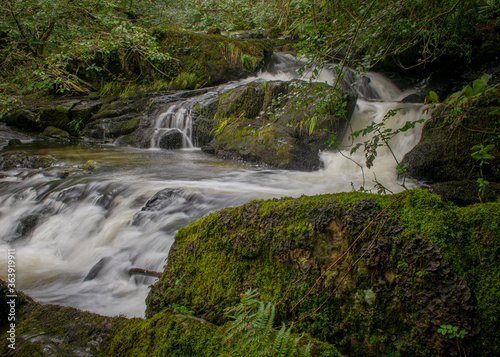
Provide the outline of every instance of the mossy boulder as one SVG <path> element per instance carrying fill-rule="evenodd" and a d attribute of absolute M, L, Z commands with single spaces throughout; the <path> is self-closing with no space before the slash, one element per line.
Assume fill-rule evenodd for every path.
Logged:
<path fill-rule="evenodd" d="M 1 119 L 8 125 L 29 132 L 42 132 L 49 127 L 60 129 L 73 134 L 77 134 L 90 121 L 94 114 L 98 112 L 103 103 L 100 101 L 91 100 L 87 97 L 64 98 L 44 97 L 38 98 L 27 98 L 21 109 L 14 109 L 5 114 Z"/>
<path fill-rule="evenodd" d="M 135 131 L 139 126 L 141 116 L 137 114 L 132 113 L 116 117 L 96 120 L 87 125 L 82 132 L 83 135 L 87 137 L 105 142 L 110 140 L 112 141 L 120 136 L 127 135 Z"/>
<path fill-rule="evenodd" d="M 223 329 L 199 318 L 164 312 L 149 319 L 116 317 L 109 317 L 79 310 L 74 308 L 55 305 L 40 305 L 19 291 L 15 292 L 16 313 L 14 345 L 8 340 L 10 325 L 8 320 L 10 295 L 13 295 L 5 282 L 0 279 L 1 320 L 0 324 L 2 339 L 0 346 L 0 353 L 4 356 L 141 356 L 151 355 L 160 356 L 196 357 L 201 356 L 246 356 L 246 349 L 231 353 L 224 339 Z M 304 337 L 300 343 L 305 344 L 312 343 L 311 356 L 341 356 L 333 346 Z"/>
<path fill-rule="evenodd" d="M 144 112 L 151 101 L 146 94 L 140 95 L 136 98 L 121 99 L 115 98 L 109 98 L 89 120 L 87 120 L 88 124 L 82 129 L 81 134 L 84 136 L 95 140 L 104 141 L 114 140 L 121 136 L 129 135 L 139 129 Z"/>
<path fill-rule="evenodd" d="M 489 153 L 497 158 L 500 154 L 500 136 L 495 132 L 496 122 L 500 119 L 499 115 L 488 114 L 500 106 L 500 100 L 496 105 L 486 106 L 477 108 L 463 119 L 455 128 L 444 123 L 447 113 L 443 111 L 438 111 L 425 124 L 420 142 L 404 157 L 402 164 L 408 164 L 408 173 L 416 179 L 431 182 L 442 182 L 456 180 L 476 179 L 480 177 L 479 163 L 471 155 L 473 146 L 481 144 L 485 146 L 492 144 L 496 147 Z M 500 182 L 500 160 L 492 160 L 489 164 L 483 165 L 483 174 L 485 179 L 496 182 Z"/>
<path fill-rule="evenodd" d="M 202 149 L 207 152 L 226 158 L 242 159 L 246 161 L 261 163 L 278 169 L 314 170 L 322 166 L 317 152 L 326 148 L 331 135 L 341 139 L 354 110 L 356 99 L 355 95 L 345 92 L 338 93 L 332 96 L 332 87 L 321 83 L 310 83 L 299 81 L 286 82 L 276 81 L 268 82 L 256 81 L 233 89 L 221 95 L 216 106 L 210 103 L 205 107 L 199 109 L 202 118 L 214 118 L 212 125 L 213 140 Z"/>
<path fill-rule="evenodd" d="M 138 129 L 127 135 L 120 136 L 114 143 L 120 146 L 128 146 L 140 148 L 151 148 L 151 138 L 154 134 L 154 128 L 138 128 Z"/>
<path fill-rule="evenodd" d="M 256 72 L 259 68 L 263 68 L 270 59 L 273 51 L 261 43 L 255 42 L 240 41 L 216 34 L 204 34 L 181 31 L 166 30 L 157 32 L 156 37 L 163 51 L 167 52 L 176 59 L 171 69 L 171 88 L 184 89 L 195 89 L 200 87 L 218 85 L 229 81 L 246 77 Z"/>
<path fill-rule="evenodd" d="M 70 136 L 68 132 L 50 125 L 48 128 L 47 126 L 43 132 L 43 136 L 53 139 L 67 141 L 65 140 L 69 140 Z"/>
<path fill-rule="evenodd" d="M 29 132 L 39 132 L 43 130 L 38 122 L 36 114 L 28 110 L 24 109 L 16 109 L 9 112 L 2 116 L 2 121 L 9 126 L 12 126 L 23 130 Z"/>
<path fill-rule="evenodd" d="M 469 182 L 474 182 L 480 177 L 491 183 L 500 183 L 500 114 L 491 114 L 500 108 L 500 90 L 496 90 L 487 95 L 473 100 L 466 109 L 459 110 L 459 115 L 448 110 L 439 109 L 433 113 L 432 118 L 425 123 L 420 142 L 402 159 L 402 165 L 406 164 L 408 174 L 414 178 L 428 184 L 442 183 L 436 187 L 445 197 L 458 204 L 479 203 L 479 184 L 476 183 L 472 190 L 469 198 L 465 199 L 464 194 L 464 187 L 472 187 Z M 495 147 L 488 153 L 494 157 L 480 167 L 480 161 L 475 160 L 471 154 L 475 151 L 471 149 L 476 145 L 491 146 Z M 490 195 L 497 190 L 492 190 L 484 199 L 489 200 L 495 200 L 499 195 Z M 457 182 L 456 187 L 450 182 Z M 451 184 L 444 185 L 445 181 Z M 455 190 L 458 195 L 453 195 Z M 449 186 L 449 190 L 444 189 Z"/>
<path fill-rule="evenodd" d="M 56 106 L 52 107 L 46 107 L 39 111 L 38 115 L 41 126 L 45 128 L 46 127 L 50 126 L 62 129 L 63 130 L 70 130 L 70 124 L 69 126 L 70 120 L 69 109 L 61 106 Z"/>
<path fill-rule="evenodd" d="M 214 213 L 179 230 L 167 260 L 167 265 L 161 278 L 152 288 L 147 300 L 147 316 L 153 316 L 170 305 L 180 304 L 195 311 L 196 315 L 216 324 L 226 323 L 223 309 L 236 304 L 239 295 L 250 288 L 258 288 L 261 299 L 277 303 L 277 319 L 286 323 L 296 322 L 295 328 L 336 346 L 348 355 L 448 356 L 459 353 L 456 342 L 437 332 L 440 325 L 453 325 L 468 333 L 460 343 L 461 353 L 485 355 L 490 351 L 500 351 L 499 339 L 498 310 L 500 267 L 495 257 L 500 245 L 500 203 L 459 208 L 444 202 L 436 195 L 417 190 L 393 196 L 381 196 L 356 193 L 256 201 L 240 207 L 227 209 Z"/>

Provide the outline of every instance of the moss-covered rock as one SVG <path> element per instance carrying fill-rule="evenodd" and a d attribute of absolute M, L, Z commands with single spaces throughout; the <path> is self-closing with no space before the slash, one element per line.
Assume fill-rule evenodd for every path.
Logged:
<path fill-rule="evenodd" d="M 43 135 L 50 138 L 60 140 L 68 140 L 70 136 L 68 132 L 53 126 L 49 126 L 43 131 Z"/>
<path fill-rule="evenodd" d="M 22 129 L 29 132 L 39 132 L 43 130 L 41 127 L 39 122 L 35 113 L 25 109 L 15 109 L 7 113 L 1 118 L 7 125 Z"/>
<path fill-rule="evenodd" d="M 342 136 L 353 112 L 356 101 L 356 95 L 343 92 L 331 96 L 331 87 L 321 83 L 308 83 L 300 81 L 286 82 L 275 81 L 271 82 L 254 82 L 238 87 L 219 96 L 217 107 L 210 103 L 206 107 L 199 110 L 203 117 L 213 117 L 212 132 L 214 133 L 212 142 L 203 147 L 204 151 L 226 158 L 242 159 L 246 161 L 262 163 L 274 168 L 302 170 L 314 170 L 321 167 L 318 151 L 326 148 L 331 135 L 337 138 Z"/>
<path fill-rule="evenodd" d="M 479 202 L 479 184 L 476 183 L 469 196 L 476 199 L 464 199 L 464 190 L 466 186 L 471 187 L 470 182 L 482 178 L 491 183 L 500 183 L 500 114 L 491 114 L 500 107 L 500 90 L 494 90 L 488 95 L 472 100 L 468 107 L 463 109 L 453 109 L 455 113 L 451 112 L 449 108 L 445 110 L 438 110 L 432 114 L 432 118 L 425 123 L 420 142 L 402 159 L 402 165 L 407 164 L 407 172 L 414 178 L 429 183 L 449 183 L 445 185 L 441 184 L 437 189 L 448 199 L 458 204 Z M 494 157 L 480 167 L 480 162 L 472 157 L 473 150 L 470 150 L 477 145 L 491 145 L 495 147 L 488 153 Z M 484 199 L 489 200 L 495 200 L 499 195 L 490 195 L 497 190 L 492 190 Z"/>
<path fill-rule="evenodd" d="M 21 292 L 15 292 L 16 314 L 14 338 L 14 345 L 8 340 L 10 325 L 8 321 L 8 303 L 12 298 L 7 297 L 11 294 L 6 283 L 0 280 L 1 320 L 0 324 L 2 339 L 0 346 L 0 353 L 4 356 L 120 356 L 177 356 L 181 357 L 214 356 L 247 356 L 244 349 L 231 353 L 224 339 L 223 329 L 201 319 L 167 312 L 160 313 L 149 319 L 114 317 L 107 317 L 72 308 L 55 305 L 39 305 Z M 304 344 L 312 342 L 311 356 L 340 357 L 336 349 L 331 345 L 306 337 L 302 339 Z"/>
<path fill-rule="evenodd" d="M 285 323 L 295 321 L 298 329 L 333 344 L 349 355 L 363 355 L 447 356 L 459 353 L 456 342 L 436 332 L 440 325 L 453 325 L 468 333 L 460 343 L 461 353 L 484 355 L 491 351 L 500 351 L 497 304 L 500 294 L 496 282 L 500 277 L 500 266 L 494 257 L 500 246 L 500 215 L 499 204 L 482 205 L 460 208 L 443 202 L 438 196 L 422 191 L 412 191 L 393 196 L 381 196 L 353 193 L 253 202 L 241 207 L 227 209 L 210 215 L 178 231 L 164 274 L 153 287 L 147 299 L 147 316 L 152 316 L 172 304 L 181 304 L 195 311 L 196 315 L 217 324 L 225 323 L 223 309 L 236 303 L 238 296 L 249 288 L 258 288 L 262 300 L 277 302 L 277 318 Z"/>
<path fill-rule="evenodd" d="M 111 99 L 100 107 L 98 111 L 87 121 L 88 123 L 83 129 L 81 134 L 85 136 L 93 139 L 102 141 L 113 140 L 121 136 L 129 135 L 135 131 L 140 127 L 141 120 L 143 116 L 142 114 L 146 109 L 150 101 L 146 95 L 137 97 L 139 98 L 119 99 L 115 100 Z"/>
<path fill-rule="evenodd" d="M 102 119 L 94 121 L 87 125 L 82 132 L 83 135 L 90 138 L 103 141 L 113 140 L 121 136 L 130 134 L 138 128 L 141 116 L 136 114 L 128 114 L 117 117 Z"/>
<path fill-rule="evenodd" d="M 61 106 L 55 106 L 53 107 L 46 107 L 39 111 L 38 115 L 41 126 L 45 128 L 49 126 L 55 127 L 64 130 L 70 130 L 70 124 L 69 126 L 70 120 L 69 109 Z"/>
<path fill-rule="evenodd" d="M 172 88 L 183 89 L 192 89 L 220 84 L 254 74 L 258 68 L 263 68 L 270 59 L 272 51 L 261 43 L 240 41 L 216 34 L 201 34 L 182 31 L 167 30 L 156 33 L 156 37 L 163 51 L 167 52 L 176 59 L 171 69 Z"/>
<path fill-rule="evenodd" d="M 408 174 L 417 179 L 432 182 L 440 182 L 473 179 L 480 177 L 479 163 L 475 161 L 471 155 L 473 146 L 481 144 L 485 146 L 492 144 L 496 147 L 489 153 L 495 157 L 500 157 L 500 138 L 495 129 L 500 116 L 488 114 L 500 106 L 500 94 L 498 104 L 491 103 L 482 107 L 478 107 L 463 119 L 457 126 L 452 128 L 444 123 L 447 113 L 442 111 L 435 113 L 432 118 L 425 123 L 420 141 L 404 158 L 402 164 L 408 164 Z M 483 172 L 485 179 L 495 182 L 500 182 L 500 160 L 492 160 L 489 164 L 483 166 Z"/>
<path fill-rule="evenodd" d="M 93 117 L 99 110 L 104 102 L 91 100 L 87 97 L 64 98 L 44 97 L 38 98 L 27 98 L 22 109 L 18 109 L 12 110 L 3 116 L 2 120 L 8 125 L 29 132 L 41 132 L 50 127 L 56 128 L 76 135 Z"/>

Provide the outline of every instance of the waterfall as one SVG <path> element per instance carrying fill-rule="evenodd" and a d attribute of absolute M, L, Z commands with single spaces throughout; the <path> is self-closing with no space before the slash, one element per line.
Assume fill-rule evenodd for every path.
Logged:
<path fill-rule="evenodd" d="M 186 108 L 181 104 L 172 104 L 167 110 L 156 117 L 154 125 L 154 133 L 151 139 L 150 148 L 177 148 L 176 141 L 181 144 L 181 148 L 193 148 L 192 135 L 192 122 L 191 109 Z M 180 140 L 178 140 L 178 136 L 180 136 Z M 170 140 L 165 140 L 167 138 Z"/>
<path fill-rule="evenodd" d="M 380 147 L 373 167 L 362 172 L 359 166 L 346 158 L 353 144 L 347 134 L 342 143 L 341 152 L 326 151 L 320 154 L 325 168 L 314 172 L 268 170 L 257 165 L 221 160 L 197 150 L 147 150 L 109 145 L 100 147 L 54 145 L 40 146 L 36 143 L 22 147 L 30 154 L 50 154 L 69 166 L 95 160 L 99 168 L 90 175 L 57 176 L 62 167 L 43 170 L 17 168 L 0 174 L 0 252 L 16 248 L 16 286 L 43 303 L 55 303 L 109 315 L 143 316 L 145 299 L 154 278 L 129 274 L 132 267 L 162 272 L 177 230 L 195 220 L 219 209 L 243 204 L 252 200 L 350 191 L 362 187 L 375 193 L 378 182 L 393 192 L 402 191 L 401 182 L 397 181 L 396 164 L 388 148 Z M 296 71 L 298 65 L 289 55 L 279 55 L 277 65 L 269 72 L 263 72 L 256 77 L 208 89 L 166 95 L 151 125 L 155 131 L 150 144 L 155 148 L 171 145 L 189 148 L 194 146 L 191 125 L 197 103 L 205 103 L 218 97 L 221 93 L 254 80 L 271 80 L 300 78 Z M 351 121 L 353 131 L 382 120 L 388 110 L 401 108 L 386 124 L 388 128 L 399 128 L 407 121 L 423 118 L 422 104 L 397 102 L 404 94 L 385 77 L 369 73 L 362 77 L 347 76 L 344 85 L 354 87 L 360 98 Z M 420 136 L 422 124 L 413 129 L 400 134 L 390 141 L 391 149 L 399 159 L 416 144 Z M 349 158 L 363 166 L 365 159 L 361 148 Z M 320 79 L 335 81 L 334 72 L 327 68 Z M 6 254 L 0 254 L 0 265 L 7 266 Z M 0 270 L 0 278 L 6 279 L 5 270 Z M 369 139 L 360 137 L 358 143 Z"/>
<path fill-rule="evenodd" d="M 153 125 L 154 130 L 150 140 L 150 148 L 159 149 L 193 148 L 193 112 L 196 106 L 215 98 L 224 92 L 253 81 L 263 80 L 268 81 L 276 80 L 289 81 L 296 79 L 327 83 L 331 85 L 335 84 L 337 76 L 336 72 L 337 64 L 328 64 L 318 69 L 313 76 L 314 68 L 306 71 L 300 76 L 298 70 L 306 65 L 305 61 L 298 60 L 292 55 L 284 53 L 276 53 L 270 67 L 267 71 L 261 71 L 257 76 L 215 87 L 196 96 L 178 101 L 166 103 L 155 117 Z M 403 92 L 389 80 L 379 74 L 370 72 L 363 74 L 358 74 L 350 68 L 345 68 L 339 85 L 345 90 L 355 92 L 361 100 L 378 101 L 397 101 L 402 99 L 410 93 Z"/>

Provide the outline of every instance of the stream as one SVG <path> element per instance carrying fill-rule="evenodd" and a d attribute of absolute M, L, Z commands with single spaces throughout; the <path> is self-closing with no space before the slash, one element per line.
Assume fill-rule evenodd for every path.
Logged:
<path fill-rule="evenodd" d="M 156 133 L 164 130 L 164 126 L 174 125 L 185 136 L 183 149 L 173 150 L 158 149 L 159 136 L 151 137 L 151 149 L 137 149 L 112 145 L 81 144 L 75 145 L 28 143 L 21 148 L 31 154 L 48 154 L 69 165 L 83 164 L 88 160 L 95 160 L 99 167 L 90 175 L 75 175 L 59 179 L 55 170 L 14 169 L 0 174 L 0 266 L 7 267 L 7 249 L 16 249 L 16 287 L 40 302 L 65 305 L 106 315 L 144 316 L 145 299 L 155 278 L 128 273 L 132 267 L 162 272 L 177 230 L 195 220 L 217 210 L 240 205 L 252 200 L 350 191 L 362 187 L 376 193 L 378 182 L 394 193 L 403 190 L 397 178 L 396 163 L 388 147 L 379 148 L 374 168 L 361 170 L 357 164 L 348 159 L 350 139 L 344 137 L 343 152 L 320 152 L 325 167 L 315 172 L 271 170 L 265 167 L 236 161 L 224 161 L 202 152 L 192 141 L 185 106 L 181 115 L 174 113 L 172 106 L 166 106 L 162 118 L 156 118 Z M 390 109 L 402 108 L 386 125 L 391 128 L 400 128 L 405 122 L 427 117 L 422 112 L 423 104 L 399 102 L 406 95 L 382 75 L 369 73 L 370 83 L 359 87 L 357 107 L 351 121 L 353 131 L 375 122 L 379 122 Z M 399 161 L 418 141 L 423 127 L 419 123 L 416 128 L 400 134 L 391 140 L 390 145 Z M 285 55 L 272 71 L 241 82 L 245 83 L 251 80 L 289 80 L 297 77 L 287 64 Z M 350 157 L 361 165 L 366 161 L 361 148 Z M 316 81 L 334 81 L 333 73 L 325 70 Z M 161 190 L 158 200 L 151 200 L 147 209 L 142 210 L 146 203 Z M 6 279 L 6 269 L 1 268 L 0 278 Z M 14 149 L 5 147 L 1 153 Z"/>

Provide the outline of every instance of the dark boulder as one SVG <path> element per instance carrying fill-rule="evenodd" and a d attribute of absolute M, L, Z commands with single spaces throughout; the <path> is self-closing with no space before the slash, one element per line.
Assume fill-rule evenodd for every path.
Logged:
<path fill-rule="evenodd" d="M 172 129 L 162 134 L 158 142 L 160 148 L 165 149 L 179 149 L 183 147 L 183 141 L 184 135 L 180 130 L 176 129 Z"/>
<path fill-rule="evenodd" d="M 497 127 L 500 116 L 493 113 L 500 105 L 500 90 L 496 90 L 485 96 L 474 99 L 470 102 L 467 108 L 455 109 L 459 114 L 454 113 L 448 108 L 439 108 L 425 124 L 420 142 L 408 153 L 404 157 L 401 164 L 407 166 L 407 172 L 411 177 L 432 185 L 434 192 L 441 194 L 447 199 L 460 205 L 479 202 L 479 186 L 478 179 L 487 180 L 485 201 L 495 200 L 498 196 L 498 183 L 500 183 L 500 137 Z M 488 152 L 493 158 L 482 162 L 474 158 L 472 154 L 492 144 L 493 149 Z"/>

